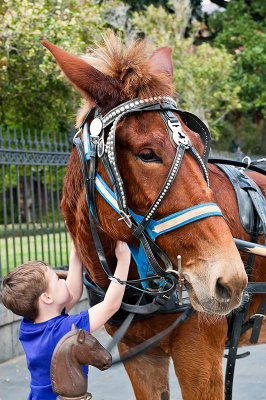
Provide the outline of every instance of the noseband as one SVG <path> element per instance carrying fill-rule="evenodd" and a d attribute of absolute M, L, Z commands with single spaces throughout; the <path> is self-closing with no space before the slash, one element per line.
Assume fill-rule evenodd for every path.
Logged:
<path fill-rule="evenodd" d="M 129 285 L 140 281 L 146 290 L 148 281 L 153 280 L 160 277 L 158 290 L 149 293 L 155 296 L 169 294 L 176 287 L 176 277 L 169 271 L 173 271 L 173 265 L 169 258 L 155 242 L 157 236 L 197 220 L 213 216 L 223 216 L 218 206 L 213 203 L 205 203 L 194 206 L 159 220 L 154 220 L 153 218 L 169 191 L 176 177 L 186 150 L 197 162 L 209 187 L 207 164 L 210 146 L 210 134 L 206 126 L 198 117 L 191 113 L 177 109 L 175 101 L 168 96 L 151 98 L 142 100 L 136 99 L 126 102 L 111 110 L 103 118 L 97 108 L 90 111 L 85 118 L 73 140 L 77 148 L 81 163 L 87 201 L 89 207 L 90 225 L 96 248 L 101 263 L 109 278 L 119 283 L 125 283 Z M 144 217 L 136 214 L 128 208 L 123 181 L 118 168 L 115 147 L 115 137 L 117 124 L 128 115 L 156 110 L 161 117 L 167 129 L 171 141 L 176 149 L 176 154 L 168 175 L 157 197 Z M 120 216 L 120 217 L 133 232 L 134 236 L 139 239 L 140 243 L 139 249 L 132 245 L 129 246 L 139 269 L 140 279 L 133 281 L 122 282 L 113 277 L 109 269 L 97 231 L 96 225 L 100 226 L 95 199 L 95 188 L 99 192 Z M 203 155 L 201 157 L 182 128 L 180 121 L 174 112 L 178 114 L 189 128 L 199 134 L 204 147 Z M 96 174 L 97 158 L 100 158 L 112 184 L 113 192 L 98 173 Z M 166 269 L 161 268 L 154 254 L 160 258 Z M 88 173 L 87 161 L 90 160 L 90 173 Z M 143 264 L 147 266 L 147 270 L 143 272 Z M 82 140 L 77 136 L 82 132 Z M 92 123 L 89 122 L 93 116 Z"/>

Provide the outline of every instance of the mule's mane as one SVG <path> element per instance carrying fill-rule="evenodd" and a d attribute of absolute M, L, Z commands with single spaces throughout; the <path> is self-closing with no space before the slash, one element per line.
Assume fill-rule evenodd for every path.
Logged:
<path fill-rule="evenodd" d="M 122 82 L 121 98 L 121 102 L 138 97 L 142 99 L 158 96 L 173 96 L 173 86 L 166 72 L 154 73 L 150 70 L 148 59 L 152 51 L 151 46 L 144 40 L 138 40 L 132 41 L 129 45 L 125 45 L 120 38 L 112 33 L 105 37 L 103 43 L 96 43 L 95 49 L 91 49 L 89 54 L 82 57 L 86 62 L 112 78 Z M 79 124 L 85 115 L 94 104 L 86 102 L 78 112 L 78 119 L 77 123 Z M 117 103 L 112 106 L 115 107 Z"/>

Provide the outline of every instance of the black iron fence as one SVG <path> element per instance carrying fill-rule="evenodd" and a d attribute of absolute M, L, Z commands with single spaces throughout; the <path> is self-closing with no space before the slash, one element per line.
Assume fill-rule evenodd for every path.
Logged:
<path fill-rule="evenodd" d="M 1 170 L 0 185 L 0 279 L 16 266 L 29 260 L 43 260 L 53 266 L 58 268 L 68 265 L 70 243 L 66 227 L 60 210 L 60 206 L 64 177 L 71 149 L 71 140 L 69 132 L 65 132 L 64 137 L 60 134 L 46 134 L 28 131 L 4 131 L 0 129 L 0 166 Z"/>

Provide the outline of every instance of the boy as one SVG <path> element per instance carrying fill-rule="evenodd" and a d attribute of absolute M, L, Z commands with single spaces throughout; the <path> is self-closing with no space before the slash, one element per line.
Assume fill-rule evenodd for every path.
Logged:
<path fill-rule="evenodd" d="M 53 350 L 58 342 L 71 328 L 73 323 L 79 328 L 92 332 L 103 326 L 120 307 L 126 286 L 112 281 L 109 286 L 104 299 L 102 302 L 79 314 L 68 316 L 68 312 L 78 301 L 82 293 L 83 284 L 82 277 L 82 265 L 72 242 L 69 266 L 69 272 L 66 280 L 58 278 L 56 274 L 48 264 L 38 261 L 31 261 L 15 268 L 3 279 L 2 288 L 2 301 L 5 306 L 17 315 L 23 316 L 20 328 L 19 337 L 26 354 L 28 368 L 31 374 L 31 390 L 28 400 L 51 400 L 56 399 L 57 395 L 53 393 L 50 376 L 50 367 Z M 115 252 L 117 259 L 117 265 L 114 276 L 123 281 L 127 279 L 131 255 L 126 243 L 117 241 Z M 83 365 L 83 371 L 87 377 L 88 367 Z"/>

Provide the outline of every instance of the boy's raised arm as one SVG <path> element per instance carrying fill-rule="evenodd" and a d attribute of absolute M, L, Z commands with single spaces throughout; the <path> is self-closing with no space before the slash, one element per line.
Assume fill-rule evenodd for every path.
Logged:
<path fill-rule="evenodd" d="M 125 285 L 121 284 L 111 281 L 105 296 L 104 300 L 100 303 L 92 307 L 88 310 L 89 314 L 90 322 L 90 331 L 91 333 L 99 328 L 105 324 L 111 317 L 120 308 L 122 300 L 125 290 Z M 118 241 L 116 245 L 115 253 L 117 258 L 117 266 L 115 271 L 114 276 L 122 281 L 127 280 L 131 256 L 130 250 L 125 242 Z"/>
<path fill-rule="evenodd" d="M 82 294 L 83 288 L 83 276 L 82 272 L 83 272 L 82 264 L 76 251 L 76 249 L 72 241 L 71 243 L 71 250 L 69 262 L 69 268 L 68 275 L 66 280 L 66 284 L 72 297 L 72 298 L 66 307 L 66 312 L 70 311 L 73 306 L 78 302 Z"/>

